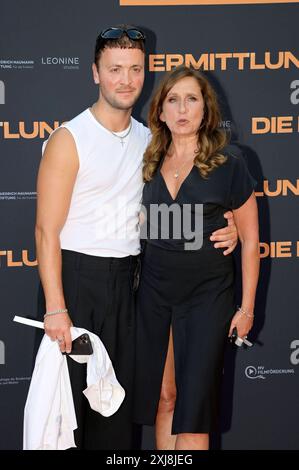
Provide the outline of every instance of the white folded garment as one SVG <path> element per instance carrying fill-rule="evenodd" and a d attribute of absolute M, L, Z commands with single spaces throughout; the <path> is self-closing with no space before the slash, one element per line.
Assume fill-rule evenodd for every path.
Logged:
<path fill-rule="evenodd" d="M 77 428 L 77 424 L 66 356 L 61 354 L 58 344 L 45 335 L 39 348 L 31 381 L 24 412 L 23 450 L 63 450 L 72 447 L 76 447 L 74 440 L 74 435 L 73 431 Z M 92 409 L 107 417 L 112 415 L 117 411 L 125 397 L 125 391 L 117 380 L 111 361 L 103 344 L 97 336 L 84 329 L 71 327 L 72 341 L 86 332 L 90 337 L 94 354 L 86 356 L 69 356 L 74 360 L 81 363 L 87 363 L 87 387 L 83 392 L 87 398 Z M 34 326 L 41 327 L 31 323 L 26 323 Z M 16 317 L 15 321 L 19 321 Z"/>

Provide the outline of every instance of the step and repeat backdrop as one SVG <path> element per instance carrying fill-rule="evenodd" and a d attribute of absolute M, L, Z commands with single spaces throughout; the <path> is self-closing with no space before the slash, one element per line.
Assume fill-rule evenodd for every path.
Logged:
<path fill-rule="evenodd" d="M 212 447 L 219 449 L 299 449 L 299 324 L 298 307 L 299 225 L 298 215 L 299 187 L 299 39 L 298 35 L 299 3 L 291 1 L 184 0 L 160 1 L 115 0 L 53 1 L 49 4 L 33 1 L 2 0 L 0 14 L 0 327 L 0 449 L 22 449 L 23 412 L 39 338 L 34 328 L 14 323 L 14 314 L 35 318 L 37 297 L 38 274 L 34 238 L 36 202 L 36 178 L 41 155 L 42 143 L 59 124 L 72 118 L 97 100 L 97 88 L 92 81 L 91 66 L 96 36 L 103 28 L 120 23 L 134 23 L 145 30 L 147 38 L 146 81 L 143 93 L 133 113 L 134 117 L 145 122 L 151 93 L 163 74 L 182 63 L 205 72 L 217 90 L 223 114 L 222 125 L 243 148 L 251 172 L 258 182 L 256 193 L 259 207 L 261 272 L 256 305 L 256 322 L 250 337 L 255 347 L 236 351 L 228 344 L 225 362 L 222 398 L 222 411 L 219 433 L 212 436 Z M 142 446 L 145 450 L 154 448 L 153 428 L 144 427 Z"/>

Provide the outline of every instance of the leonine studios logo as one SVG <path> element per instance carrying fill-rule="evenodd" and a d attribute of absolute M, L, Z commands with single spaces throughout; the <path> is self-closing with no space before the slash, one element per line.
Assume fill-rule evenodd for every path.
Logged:
<path fill-rule="evenodd" d="M 57 56 L 50 56 L 46 57 L 42 57 L 41 59 L 41 63 L 44 67 L 44 65 L 49 66 L 58 66 L 64 69 L 69 69 L 67 70 L 74 69 L 79 69 L 80 61 L 79 62 L 79 57 L 73 57 L 65 56 L 67 57 Z"/>

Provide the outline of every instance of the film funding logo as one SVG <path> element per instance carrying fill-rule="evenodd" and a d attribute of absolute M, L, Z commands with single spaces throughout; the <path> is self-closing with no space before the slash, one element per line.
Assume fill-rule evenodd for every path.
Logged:
<path fill-rule="evenodd" d="M 249 379 L 259 379 L 264 380 L 267 376 L 278 375 L 295 375 L 295 368 L 288 368 L 266 369 L 263 365 L 257 366 L 250 365 L 245 368 L 245 376 Z M 290 351 L 291 351 L 289 360 L 291 365 L 295 366 L 299 365 L 299 340 L 295 339 L 290 344 Z"/>
<path fill-rule="evenodd" d="M 5 86 L 4 82 L 0 80 L 0 105 L 3 104 L 5 104 Z"/>
<path fill-rule="evenodd" d="M 4 59 L 0 58 L 0 70 L 7 70 L 5 71 L 11 70 L 15 70 L 13 71 L 20 70 L 29 70 L 34 69 L 35 64 L 34 60 L 28 59 Z"/>
<path fill-rule="evenodd" d="M 266 379 L 267 376 L 272 375 L 291 374 L 295 374 L 295 370 L 293 369 L 267 369 L 263 366 L 258 366 L 256 367 L 251 365 L 246 367 L 245 372 L 245 376 L 249 379 Z"/>

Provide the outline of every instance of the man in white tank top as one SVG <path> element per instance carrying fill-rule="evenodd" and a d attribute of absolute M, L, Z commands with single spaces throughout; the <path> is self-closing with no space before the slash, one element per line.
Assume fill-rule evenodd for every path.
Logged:
<path fill-rule="evenodd" d="M 82 327 L 100 336 L 112 361 L 118 379 L 125 389 L 126 397 L 119 411 L 111 418 L 104 418 L 86 407 L 82 391 L 85 387 L 86 372 L 74 361 L 69 361 L 70 374 L 78 423 L 75 439 L 78 449 L 129 449 L 134 447 L 131 409 L 134 366 L 134 284 L 138 267 L 138 256 L 140 249 L 138 215 L 142 192 L 142 157 L 150 138 L 149 130 L 131 116 L 132 109 L 142 90 L 145 68 L 144 33 L 134 26 L 121 25 L 104 30 L 97 38 L 95 50 L 95 61 L 92 66 L 94 82 L 99 86 L 99 97 L 96 103 L 56 130 L 45 144 L 38 176 L 37 191 L 38 196 L 36 230 L 36 242 L 41 282 L 40 291 L 40 314 L 44 315 L 45 333 L 58 342 L 62 352 L 71 350 L 70 325 Z M 235 226 L 231 218 L 229 228 L 220 230 L 217 247 L 228 247 L 227 253 L 233 250 L 237 241 Z"/>

